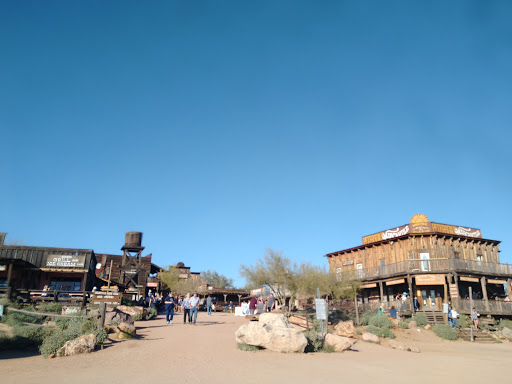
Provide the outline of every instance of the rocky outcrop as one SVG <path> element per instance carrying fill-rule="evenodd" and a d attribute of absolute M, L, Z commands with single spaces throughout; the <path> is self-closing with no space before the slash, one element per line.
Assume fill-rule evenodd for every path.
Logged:
<path fill-rule="evenodd" d="M 363 341 L 365 341 L 375 343 L 380 343 L 380 338 L 372 333 L 366 332 L 364 333 L 363 334 Z"/>
<path fill-rule="evenodd" d="M 425 330 L 430 330 L 432 328 L 431 324 L 426 324 L 424 327 Z"/>
<path fill-rule="evenodd" d="M 133 317 L 138 316 L 143 319 L 148 313 L 147 309 L 141 306 L 127 306 L 121 305 L 116 307 L 118 311 L 128 314 Z"/>
<path fill-rule="evenodd" d="M 255 346 L 277 352 L 289 353 L 290 352 L 298 352 L 303 353 L 307 344 L 307 339 L 301 331 L 290 326 L 286 318 L 281 314 L 266 313 L 261 315 L 258 322 L 250 322 L 241 326 L 235 333 L 237 343 L 241 343 Z"/>
<path fill-rule="evenodd" d="M 131 315 L 124 312 L 120 310 L 116 307 L 117 308 L 112 308 L 112 310 L 111 311 L 107 311 L 105 317 L 105 324 L 109 324 L 116 323 L 118 324 L 123 323 L 134 324 L 134 322 Z"/>
<path fill-rule="evenodd" d="M 357 341 L 353 339 L 349 339 L 348 337 L 339 336 L 332 334 L 327 334 L 325 337 L 325 345 L 328 345 L 333 347 L 336 352 L 340 352 L 345 351 L 351 348 L 356 342 Z"/>
<path fill-rule="evenodd" d="M 501 331 L 501 336 L 502 334 L 504 338 L 510 340 L 512 339 L 512 330 L 506 327 L 504 327 Z"/>
<path fill-rule="evenodd" d="M 336 335 L 345 337 L 354 338 L 356 337 L 356 333 L 353 322 L 352 320 L 348 320 L 350 321 L 341 322 L 336 325 L 334 329 Z"/>
<path fill-rule="evenodd" d="M 93 351 L 97 342 L 95 334 L 89 334 L 81 336 L 74 340 L 68 341 L 57 351 L 56 356 L 60 357 L 65 356 L 70 356 L 85 353 L 89 353 Z"/>
<path fill-rule="evenodd" d="M 393 340 L 389 340 L 388 345 L 392 348 L 394 349 L 408 351 L 416 353 L 420 353 L 421 351 L 419 347 L 415 346 L 407 345 L 403 343 L 397 342 Z"/>

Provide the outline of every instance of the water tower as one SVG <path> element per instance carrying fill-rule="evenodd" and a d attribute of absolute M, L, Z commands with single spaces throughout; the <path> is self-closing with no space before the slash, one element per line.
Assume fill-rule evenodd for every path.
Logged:
<path fill-rule="evenodd" d="M 123 255 L 120 276 L 120 281 L 124 286 L 134 288 L 139 288 L 146 285 L 147 272 L 142 262 L 141 254 L 145 247 L 141 246 L 142 238 L 142 232 L 126 232 L 125 237 L 125 243 L 121 249 L 123 251 Z"/>

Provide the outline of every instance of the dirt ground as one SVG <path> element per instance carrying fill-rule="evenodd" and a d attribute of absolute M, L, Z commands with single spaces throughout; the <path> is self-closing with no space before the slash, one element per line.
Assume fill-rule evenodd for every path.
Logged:
<path fill-rule="evenodd" d="M 453 342 L 441 340 L 428 331 L 407 330 L 400 333 L 396 340 L 418 345 L 423 350 L 420 354 L 390 349 L 385 344 L 375 345 L 359 341 L 355 346 L 355 350 L 343 353 L 291 354 L 281 354 L 267 351 L 245 352 L 237 350 L 234 334 L 237 328 L 248 320 L 229 314 L 216 314 L 208 318 L 204 312 L 199 314 L 197 325 L 184 325 L 181 316 L 175 320 L 173 325 L 167 325 L 162 315 L 155 320 L 137 323 L 137 331 L 141 338 L 118 342 L 92 354 L 45 360 L 40 356 L 14 355 L 5 351 L 0 351 L 0 380 L 1 384 L 16 383 L 119 383 L 179 382 L 184 383 L 337 383 L 341 381 L 380 383 L 431 383 L 438 378 L 441 382 L 474 383 L 507 382 L 510 378 L 510 363 L 512 355 L 512 343 L 490 344 L 477 344 L 460 341 Z"/>

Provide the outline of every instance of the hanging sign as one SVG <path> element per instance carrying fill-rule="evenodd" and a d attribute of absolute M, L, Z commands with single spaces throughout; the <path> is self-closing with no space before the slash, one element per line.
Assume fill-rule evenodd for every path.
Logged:
<path fill-rule="evenodd" d="M 378 285 L 375 283 L 369 283 L 367 284 L 363 284 L 359 287 L 364 288 L 374 288 Z"/>
<path fill-rule="evenodd" d="M 507 283 L 506 280 L 489 279 L 486 281 L 491 284 L 503 285 Z"/>
<path fill-rule="evenodd" d="M 345 260 L 347 261 L 343 261 L 342 264 L 344 266 L 352 265 L 354 264 L 354 260 Z"/>
<path fill-rule="evenodd" d="M 415 276 L 416 285 L 443 285 L 445 282 L 445 277 L 446 276 L 442 275 L 426 274 L 428 275 L 419 275 Z"/>
<path fill-rule="evenodd" d="M 479 282 L 479 279 L 475 277 L 464 276 L 460 276 L 460 280 L 462 281 L 471 282 Z"/>
<path fill-rule="evenodd" d="M 101 303 L 105 303 L 108 305 L 119 305 L 121 301 L 121 296 L 119 292 L 110 292 L 96 291 L 93 295 L 92 300 L 92 304 L 97 305 Z"/>
<path fill-rule="evenodd" d="M 386 281 L 386 286 L 393 285 L 401 284 L 405 283 L 405 279 L 395 279 L 397 280 Z"/>
<path fill-rule="evenodd" d="M 47 257 L 45 267 L 50 268 L 82 268 L 85 266 L 85 262 L 86 256 L 84 255 L 61 255 L 49 254 Z"/>
<path fill-rule="evenodd" d="M 452 298 L 458 298 L 459 296 L 458 289 L 456 284 L 449 284 L 449 290 L 451 299 Z"/>

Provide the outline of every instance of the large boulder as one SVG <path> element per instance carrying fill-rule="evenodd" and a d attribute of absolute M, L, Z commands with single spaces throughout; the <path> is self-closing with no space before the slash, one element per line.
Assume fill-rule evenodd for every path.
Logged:
<path fill-rule="evenodd" d="M 144 318 L 148 313 L 147 309 L 141 306 L 129 306 L 121 305 L 116 307 L 119 311 L 123 312 L 132 316 L 132 317 L 137 316 L 135 315 L 142 317 L 140 318 Z"/>
<path fill-rule="evenodd" d="M 352 320 L 348 320 L 350 321 L 341 322 L 336 325 L 334 329 L 336 335 L 345 337 L 354 338 L 356 337 L 356 333 L 353 322 Z"/>
<path fill-rule="evenodd" d="M 356 341 L 352 340 L 347 337 L 339 336 L 332 334 L 327 334 L 325 338 L 325 345 L 328 345 L 333 347 L 336 352 L 341 352 L 349 349 L 354 345 Z"/>
<path fill-rule="evenodd" d="M 416 321 L 415 320 L 411 320 L 408 324 L 408 328 L 412 329 L 413 328 L 417 328 L 417 326 L 418 326 Z"/>
<path fill-rule="evenodd" d="M 393 340 L 389 340 L 388 344 L 391 348 L 399 350 L 409 351 L 411 352 L 420 353 L 421 351 L 419 347 L 415 346 L 407 345 L 403 343 L 397 342 Z"/>
<path fill-rule="evenodd" d="M 136 334 L 136 326 L 135 328 L 134 324 L 131 324 L 124 322 L 123 322 L 118 325 L 118 329 L 123 332 L 132 336 Z"/>
<path fill-rule="evenodd" d="M 363 333 L 363 341 L 371 342 L 374 343 L 380 343 L 380 339 L 378 336 L 368 332 L 364 332 L 366 333 Z"/>
<path fill-rule="evenodd" d="M 70 356 L 83 353 L 89 353 L 93 351 L 95 347 L 97 340 L 95 334 L 89 334 L 87 335 L 83 335 L 74 340 L 68 341 L 57 351 L 56 356 L 62 357 L 63 356 Z"/>
<path fill-rule="evenodd" d="M 302 331 L 289 327 L 274 326 L 269 324 L 263 324 L 260 322 L 249 322 L 249 323 L 242 325 L 235 333 L 237 343 L 241 343 L 255 346 L 267 349 L 272 351 L 285 353 L 294 352 L 298 352 L 303 353 L 307 344 L 307 340 Z"/>
<path fill-rule="evenodd" d="M 501 333 L 506 339 L 511 340 L 512 338 L 512 330 L 506 327 L 504 327 L 501 332 Z"/>
<path fill-rule="evenodd" d="M 259 323 L 263 325 L 269 325 L 273 327 L 278 327 L 289 328 L 290 324 L 287 318 L 283 314 L 273 313 L 263 313 L 259 315 Z"/>
<path fill-rule="evenodd" d="M 308 330 L 313 327 L 312 321 L 307 321 L 305 317 L 297 316 L 290 316 L 288 319 L 290 326 L 291 326 L 302 331 L 304 331 Z"/>
<path fill-rule="evenodd" d="M 134 324 L 134 322 L 131 315 L 128 314 L 120 310 L 116 307 L 111 310 L 112 311 L 107 311 L 105 315 L 105 324 L 109 324 L 116 323 L 118 324 L 123 323 Z"/>

